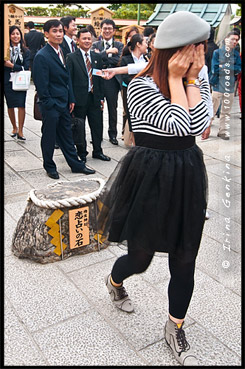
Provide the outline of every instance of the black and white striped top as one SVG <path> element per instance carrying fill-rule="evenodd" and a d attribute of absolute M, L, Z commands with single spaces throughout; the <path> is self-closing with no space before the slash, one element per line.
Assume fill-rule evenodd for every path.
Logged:
<path fill-rule="evenodd" d="M 147 76 L 148 77 L 138 77 L 134 79 L 129 83 L 127 93 L 128 105 L 132 127 L 132 131 L 135 133 L 146 133 L 161 136 L 167 136 L 171 137 L 176 136 L 198 136 L 209 126 L 210 120 L 207 105 L 209 94 L 209 87 L 208 82 L 203 79 L 200 82 L 200 91 L 202 99 L 195 107 L 189 109 L 188 113 L 185 108 L 175 103 L 171 104 L 170 100 L 164 97 L 151 77 Z"/>

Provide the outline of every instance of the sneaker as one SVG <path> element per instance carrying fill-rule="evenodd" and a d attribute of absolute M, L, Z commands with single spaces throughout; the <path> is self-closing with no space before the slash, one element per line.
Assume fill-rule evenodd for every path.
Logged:
<path fill-rule="evenodd" d="M 210 217 L 210 215 L 208 211 L 206 209 L 205 218 L 207 221 Z"/>
<path fill-rule="evenodd" d="M 111 299 L 111 300 L 117 308 L 128 313 L 130 313 L 134 311 L 133 305 L 131 300 L 130 300 L 126 291 L 124 287 L 123 286 L 119 287 L 116 287 L 112 285 L 110 281 L 111 276 L 109 273 L 109 275 L 105 277 L 105 283 L 108 289 Z"/>
<path fill-rule="evenodd" d="M 224 140 L 229 140 L 229 136 L 225 135 L 227 134 L 218 133 L 217 136 Z"/>
<path fill-rule="evenodd" d="M 176 323 L 171 320 L 169 318 L 165 325 L 165 339 L 170 348 L 171 348 L 174 355 L 178 362 L 184 366 L 198 366 L 198 362 L 193 352 L 191 351 L 190 346 L 185 337 L 185 333 L 183 329 L 183 327 L 184 321 L 182 324 L 179 329 Z"/>

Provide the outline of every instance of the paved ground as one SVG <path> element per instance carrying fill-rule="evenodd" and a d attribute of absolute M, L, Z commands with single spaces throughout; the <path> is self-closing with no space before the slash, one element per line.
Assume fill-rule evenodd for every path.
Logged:
<path fill-rule="evenodd" d="M 27 113 L 24 132 L 27 139 L 26 143 L 19 143 L 10 137 L 11 127 L 5 106 L 4 146 L 5 182 L 5 321 L 5 366 L 178 366 L 163 338 L 163 329 L 168 310 L 167 289 L 169 278 L 166 254 L 157 254 L 148 270 L 144 274 L 133 276 L 124 283 L 135 306 L 135 313 L 128 315 L 117 310 L 111 303 L 103 279 L 105 274 L 109 273 L 116 258 L 126 252 L 124 248 L 113 245 L 104 250 L 81 256 L 74 256 L 66 260 L 44 265 L 27 260 L 19 259 L 11 253 L 11 239 L 18 220 L 24 211 L 29 191 L 53 182 L 43 171 L 40 144 L 40 123 L 32 118 L 34 86 L 31 86 L 27 100 Z M 197 259 L 196 280 L 194 293 L 186 320 L 186 334 L 199 358 L 200 366 L 241 366 L 241 166 L 241 125 L 239 104 L 236 96 L 233 109 L 230 129 L 231 135 L 230 141 L 224 141 L 216 137 L 218 126 L 216 118 L 209 140 L 201 142 L 200 137 L 196 140 L 204 152 L 209 179 L 209 207 L 210 219 L 206 221 L 199 254 Z M 111 156 L 111 162 L 106 163 L 91 158 L 91 149 L 87 165 L 96 170 L 94 177 L 108 178 L 119 160 L 127 151 L 120 139 L 118 148 L 110 144 L 107 135 L 107 115 L 105 115 L 105 123 L 103 147 L 105 154 Z M 55 150 L 55 159 L 61 179 L 72 181 L 78 179 L 81 175 L 71 173 L 60 150 Z M 122 121 L 122 105 L 120 96 L 118 113 L 120 133 Z"/>

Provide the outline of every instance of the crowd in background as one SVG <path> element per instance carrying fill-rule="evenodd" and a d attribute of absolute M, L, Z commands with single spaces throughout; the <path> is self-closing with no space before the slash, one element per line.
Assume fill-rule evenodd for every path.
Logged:
<path fill-rule="evenodd" d="M 30 21 L 25 25 L 28 32 L 23 35 L 18 27 L 14 26 L 10 28 L 10 41 L 11 61 L 5 62 L 4 89 L 8 108 L 8 112 L 13 128 L 11 136 L 20 140 L 25 141 L 23 130 L 25 115 L 25 106 L 26 92 L 16 91 L 12 90 L 9 80 L 10 71 L 19 71 L 23 67 L 25 70 L 32 69 L 33 61 L 36 54 L 47 42 L 44 33 L 37 31 L 34 26 L 34 23 Z M 112 48 L 110 55 L 110 63 L 103 66 L 104 68 L 120 66 L 124 66 L 130 63 L 137 63 L 143 60 L 148 62 L 154 50 L 155 29 L 146 26 L 142 34 L 137 26 L 133 26 L 126 31 L 125 38 L 125 44 L 114 40 L 114 36 L 103 34 L 103 29 L 98 37 L 92 25 L 89 25 L 85 28 L 91 33 L 92 41 L 91 50 L 96 49 L 96 45 L 101 44 L 101 40 L 109 37 L 115 41 L 112 42 L 118 42 L 119 48 Z M 126 121 L 130 131 L 130 122 L 129 115 L 127 111 L 127 85 L 135 75 L 123 75 L 114 77 L 111 81 L 104 81 L 105 88 L 104 93 L 108 105 L 109 119 L 109 139 L 112 144 L 118 144 L 117 137 L 117 105 L 118 93 L 120 90 L 123 103 L 123 114 L 122 141 L 124 138 L 124 132 Z M 77 37 L 77 28 L 74 17 L 67 16 L 60 19 L 64 27 L 64 38 L 61 46 L 65 60 L 68 53 L 73 52 L 79 47 Z M 240 29 L 235 26 L 232 30 L 236 39 L 234 52 L 236 56 L 235 64 L 238 66 L 235 70 L 234 93 L 239 95 L 240 108 L 241 106 L 241 77 L 240 64 L 239 60 L 241 56 L 239 40 L 240 38 Z M 215 34 L 215 30 L 211 29 L 210 37 L 207 42 L 205 61 L 210 76 L 212 68 L 212 60 L 214 51 L 220 47 L 214 42 Z M 221 88 L 210 84 L 210 90 L 213 96 L 214 116 L 221 117 L 221 126 L 224 126 L 221 94 L 217 99 L 217 94 Z M 206 139 L 210 136 L 211 127 L 209 127 L 206 132 L 202 135 L 202 139 Z M 230 139 L 224 135 L 224 128 L 220 133 L 220 137 L 224 139 Z M 14 108 L 18 108 L 18 124 L 16 120 Z M 115 34 L 115 24 L 112 19 L 112 33 Z M 72 45 L 67 45 L 70 39 Z M 55 148 L 59 147 L 56 142 Z M 101 118 L 103 122 L 103 112 Z M 18 34 L 17 40 L 15 35 Z M 217 71 L 222 74 L 221 70 Z"/>

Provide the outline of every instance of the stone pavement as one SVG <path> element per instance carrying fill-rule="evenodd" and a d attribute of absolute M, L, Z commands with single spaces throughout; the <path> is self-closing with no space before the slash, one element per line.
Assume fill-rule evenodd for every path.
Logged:
<path fill-rule="evenodd" d="M 19 143 L 10 137 L 11 127 L 5 104 L 4 120 L 4 185 L 5 263 L 4 267 L 5 297 L 5 339 L 4 366 L 179 366 L 167 346 L 163 337 L 163 329 L 168 309 L 167 289 L 169 278 L 166 254 L 156 254 L 151 265 L 145 273 L 133 276 L 124 283 L 135 306 L 135 312 L 129 315 L 118 310 L 112 305 L 104 281 L 104 276 L 109 273 L 116 258 L 125 253 L 124 246 L 110 245 L 107 249 L 85 255 L 75 256 L 54 263 L 42 265 L 26 259 L 19 259 L 11 253 L 11 239 L 17 223 L 24 211 L 28 194 L 31 189 L 38 189 L 54 181 L 47 177 L 43 168 L 40 144 L 41 122 L 33 120 L 33 107 L 34 85 L 28 92 L 24 133 L 27 139 L 25 143 Z M 209 179 L 209 198 L 208 209 L 211 218 L 206 221 L 197 263 L 195 289 L 186 319 L 185 328 L 187 336 L 199 359 L 200 366 L 241 366 L 241 156 L 241 124 L 238 97 L 235 97 L 230 128 L 231 138 L 228 142 L 217 138 L 218 123 L 215 119 L 210 138 L 206 142 L 197 137 L 197 142 L 203 151 Z M 120 139 L 118 148 L 108 141 L 107 128 L 107 114 L 105 114 L 103 147 L 104 153 L 113 159 L 109 162 L 103 162 L 91 158 L 91 149 L 87 165 L 97 171 L 93 177 L 101 177 L 107 179 L 119 160 L 128 151 Z M 74 181 L 84 175 L 72 174 L 60 150 L 55 150 L 55 158 L 61 180 Z M 119 95 L 118 128 L 120 138 L 122 122 L 122 103 Z M 90 135 L 88 130 L 87 141 L 90 146 Z"/>

